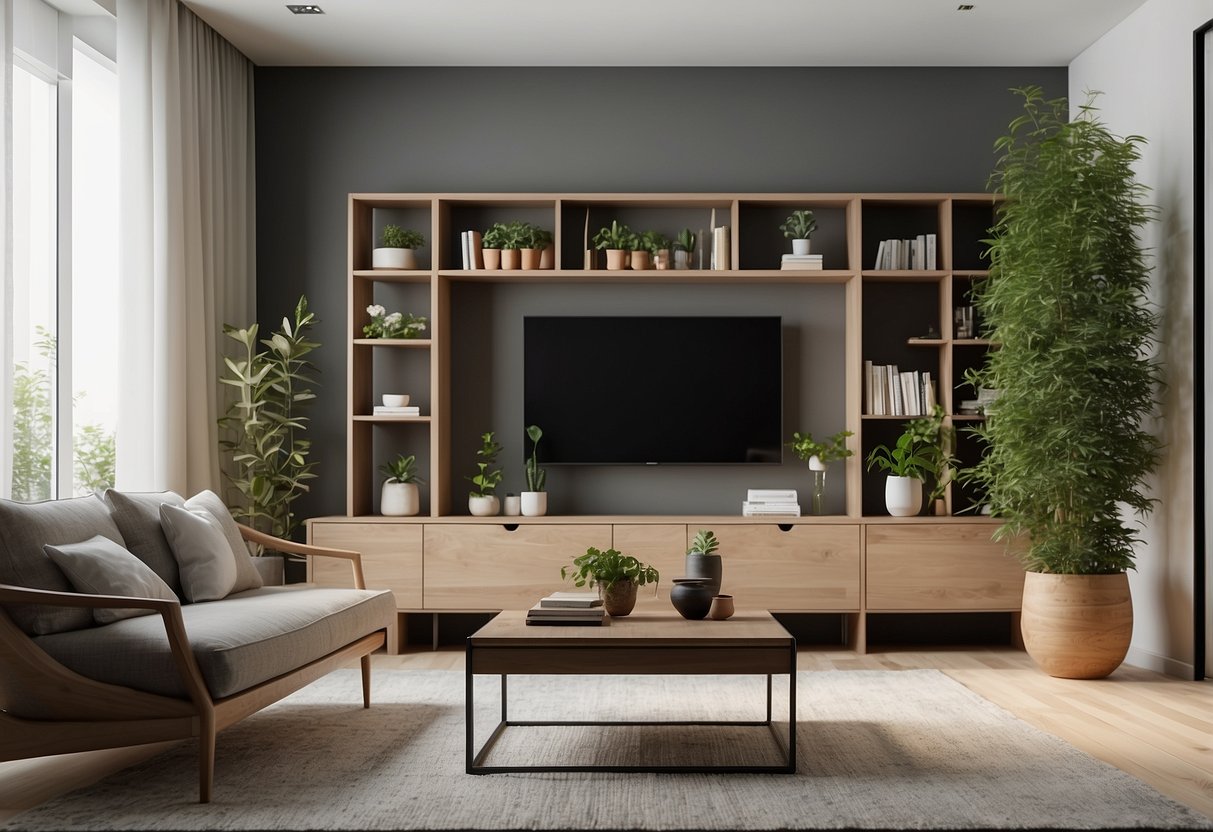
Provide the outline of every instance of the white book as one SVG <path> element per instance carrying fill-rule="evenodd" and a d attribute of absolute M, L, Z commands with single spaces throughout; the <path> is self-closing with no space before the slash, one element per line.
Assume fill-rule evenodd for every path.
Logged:
<path fill-rule="evenodd" d="M 565 591 L 556 591 L 542 598 L 539 603 L 539 607 L 543 609 L 584 609 L 602 606 L 603 601 L 599 594 L 595 592 Z"/>
<path fill-rule="evenodd" d="M 937 245 L 937 238 L 935 234 L 926 234 L 926 268 L 929 270 L 937 270 L 937 264 L 936 251 Z"/>
<path fill-rule="evenodd" d="M 747 494 L 747 500 L 751 502 L 797 502 L 797 491 L 794 489 L 748 489 Z"/>
<path fill-rule="evenodd" d="M 891 393 L 891 415 L 901 416 L 905 415 L 904 404 L 901 393 L 898 369 L 896 365 L 889 365 L 887 374 Z"/>
<path fill-rule="evenodd" d="M 918 235 L 915 242 L 916 262 L 915 268 L 920 270 L 927 269 L 926 260 L 926 248 L 925 235 Z"/>
<path fill-rule="evenodd" d="M 744 501 L 742 506 L 761 511 L 780 512 L 790 510 L 796 510 L 799 505 L 797 501 L 764 502 Z"/>
<path fill-rule="evenodd" d="M 883 269 L 883 259 L 885 250 L 886 242 L 882 240 L 879 244 L 876 255 L 873 267 L 874 270 L 879 270 Z"/>
<path fill-rule="evenodd" d="M 466 270 L 470 268 L 470 232 L 465 231 L 461 233 L 462 269 Z"/>
<path fill-rule="evenodd" d="M 743 506 L 743 516 L 750 517 L 760 517 L 764 516 L 775 517 L 785 516 L 792 517 L 797 517 L 801 516 L 799 506 L 794 510 L 780 511 L 772 511 L 764 509 L 757 509 L 750 507 Z"/>
<path fill-rule="evenodd" d="M 922 382 L 923 398 L 926 414 L 932 413 L 935 405 L 935 400 L 934 385 L 930 373 L 928 372 L 923 374 Z"/>
<path fill-rule="evenodd" d="M 412 416 L 420 415 L 419 407 L 413 407 L 395 408 L 391 407 L 375 406 L 373 410 L 373 415 L 389 415 Z"/>
<path fill-rule="evenodd" d="M 872 362 L 869 360 L 864 360 L 864 413 L 871 415 L 873 411 L 872 386 L 871 382 L 872 370 Z"/>

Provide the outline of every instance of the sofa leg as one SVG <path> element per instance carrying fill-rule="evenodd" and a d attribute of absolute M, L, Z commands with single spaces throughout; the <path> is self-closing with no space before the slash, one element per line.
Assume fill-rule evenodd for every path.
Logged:
<path fill-rule="evenodd" d="M 370 708 L 370 697 L 371 663 L 371 659 L 369 655 L 365 655 L 361 657 L 361 668 L 364 708 Z"/>
<path fill-rule="evenodd" d="M 216 733 L 213 714 L 210 719 L 203 719 L 199 736 L 200 749 L 199 770 L 200 781 L 199 798 L 199 803 L 209 803 L 212 796 L 216 747 Z"/>

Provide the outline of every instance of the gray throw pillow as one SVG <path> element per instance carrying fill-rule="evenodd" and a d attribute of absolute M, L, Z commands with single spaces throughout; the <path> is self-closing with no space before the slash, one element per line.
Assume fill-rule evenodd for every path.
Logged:
<path fill-rule="evenodd" d="M 185 501 L 185 508 L 192 510 L 204 510 L 211 514 L 219 523 L 231 549 L 235 560 L 237 577 L 232 593 L 263 587 L 263 579 L 253 562 L 239 529 L 229 510 L 220 497 L 212 491 L 205 490 Z"/>
<path fill-rule="evenodd" d="M 43 546 L 46 554 L 65 574 L 75 590 L 79 593 L 162 599 L 177 602 L 177 597 L 166 583 L 149 567 L 127 550 L 105 537 L 98 535 L 79 543 Z M 154 610 L 134 608 L 97 608 L 92 610 L 93 620 L 102 625 L 128 618 L 152 614 Z"/>
<path fill-rule="evenodd" d="M 114 522 L 121 533 L 127 549 L 155 572 L 171 588 L 180 595 L 180 583 L 178 566 L 161 526 L 158 507 L 165 503 L 183 507 L 185 499 L 173 491 L 155 492 L 121 492 L 114 489 L 107 489 L 103 496 Z"/>
<path fill-rule="evenodd" d="M 159 510 L 164 532 L 179 566 L 182 591 L 189 602 L 198 602 L 222 599 L 232 592 L 236 582 L 236 564 L 232 551 L 219 522 L 210 512 L 201 509 L 193 511 L 163 503 Z"/>

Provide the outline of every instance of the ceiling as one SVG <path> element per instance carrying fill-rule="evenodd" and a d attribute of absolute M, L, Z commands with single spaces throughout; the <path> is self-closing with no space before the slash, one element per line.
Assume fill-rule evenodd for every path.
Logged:
<path fill-rule="evenodd" d="M 183 0 L 188 6 L 259 65 L 308 66 L 1064 66 L 1146 0 L 973 0 L 973 11 L 959 11 L 958 0 L 612 0 L 319 0 L 324 15 L 293 15 L 283 0 Z"/>

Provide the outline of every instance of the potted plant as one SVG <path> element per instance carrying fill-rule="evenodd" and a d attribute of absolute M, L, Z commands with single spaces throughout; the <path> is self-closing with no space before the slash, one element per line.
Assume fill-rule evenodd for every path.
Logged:
<path fill-rule="evenodd" d="M 418 514 L 420 506 L 418 485 L 424 482 L 415 471 L 415 456 L 399 454 L 395 459 L 381 466 L 379 470 L 386 477 L 381 494 L 381 514 L 385 516 L 412 516 Z"/>
<path fill-rule="evenodd" d="M 806 209 L 800 209 L 792 212 L 780 227 L 785 237 L 792 240 L 793 254 L 798 255 L 810 255 L 810 239 L 812 232 L 816 230 L 816 223 L 813 211 Z"/>
<path fill-rule="evenodd" d="M 638 587 L 651 583 L 656 586 L 659 579 L 658 570 L 612 548 L 602 551 L 590 546 L 584 555 L 575 558 L 570 566 L 562 567 L 560 576 L 566 580 L 571 577 L 576 587 L 598 586 L 606 613 L 614 617 L 624 617 L 634 609 Z"/>
<path fill-rule="evenodd" d="M 502 448 L 494 439 L 495 433 L 490 431 L 481 435 L 482 445 L 476 452 L 478 472 L 474 476 L 466 478 L 476 487 L 469 494 L 469 512 L 474 516 L 496 516 L 499 511 L 499 500 L 493 493 L 503 476 L 502 470 L 492 468 Z"/>
<path fill-rule="evenodd" d="M 927 473 L 932 485 L 927 497 L 929 513 L 939 516 L 948 514 L 945 498 L 947 486 L 955 472 L 955 429 L 944 423 L 944 410 L 938 405 L 934 405 L 930 416 L 914 419 L 907 425 L 907 429 L 922 446 L 922 454 L 929 464 Z"/>
<path fill-rule="evenodd" d="M 993 514 L 1003 520 L 995 538 L 1022 540 L 1021 558 L 1026 569 L 1021 622 L 1025 648 L 1045 673 L 1066 678 L 1101 678 L 1122 663 L 1132 634 L 1132 607 L 1126 571 L 1134 566 L 1137 529 L 1125 524 L 1125 508 L 1144 516 L 1154 507 L 1143 483 L 1159 462 L 1160 440 L 1141 425 L 1155 407 L 1161 369 L 1152 356 L 1159 316 L 1149 305 L 1149 272 L 1138 235 L 1153 215 L 1133 172 L 1143 138 L 1114 136 L 1099 120 L 1090 100 L 1072 120 L 1065 99 L 1045 100 L 1039 87 L 1019 88 L 1026 110 L 995 145 L 1001 154 L 991 183 L 1007 200 L 1000 205 L 989 244 L 990 274 L 975 286 L 974 298 L 991 338 L 1000 345 L 969 381 L 1000 392 L 987 409 L 987 421 L 974 431 L 986 443 L 986 456 L 963 476 L 983 488 Z"/>
<path fill-rule="evenodd" d="M 597 249 L 606 251 L 607 261 L 607 270 L 621 270 L 626 268 L 628 264 L 628 254 L 634 246 L 635 236 L 627 225 L 612 221 L 611 226 L 602 228 L 595 236 L 593 241 Z"/>
<path fill-rule="evenodd" d="M 425 245 L 426 239 L 421 233 L 410 229 L 402 229 L 396 225 L 386 225 L 381 232 L 381 247 L 373 249 L 371 266 L 375 269 L 417 269 L 415 250 Z"/>
<path fill-rule="evenodd" d="M 378 339 L 415 339 L 426 330 L 427 318 L 398 312 L 388 313 L 383 305 L 372 304 L 365 309 L 372 321 L 363 327 L 364 337 Z"/>
<path fill-rule="evenodd" d="M 918 432 L 908 425 L 891 449 L 882 444 L 874 447 L 867 459 L 867 469 L 879 468 L 888 472 L 885 491 L 886 508 L 891 516 L 915 516 L 921 511 L 923 494 L 923 481 L 933 468 L 926 445 L 920 437 Z"/>
<path fill-rule="evenodd" d="M 546 514 L 547 504 L 547 495 L 545 489 L 546 472 L 538 466 L 537 448 L 538 442 L 543 434 L 542 430 L 536 425 L 527 426 L 526 433 L 532 444 L 532 453 L 525 463 L 525 473 L 528 490 L 521 492 L 521 511 L 524 516 L 542 516 Z"/>
<path fill-rule="evenodd" d="M 486 270 L 497 270 L 501 268 L 502 251 L 509 236 L 507 226 L 502 223 L 495 223 L 482 234 L 482 254 Z"/>
<path fill-rule="evenodd" d="M 716 553 L 720 543 L 712 531 L 699 529 L 686 553 L 685 564 L 686 577 L 694 579 L 702 579 L 705 585 L 712 589 L 712 596 L 719 593 L 722 577 L 722 556 Z"/>
<path fill-rule="evenodd" d="M 543 261 L 543 255 L 553 243 L 553 237 L 551 232 L 529 223 L 524 223 L 524 242 L 522 250 L 522 269 L 527 270 L 534 270 L 544 268 Z"/>
<path fill-rule="evenodd" d="M 673 241 L 674 253 L 674 269 L 685 270 L 691 268 L 691 255 L 695 248 L 696 236 L 689 228 L 683 228 Z"/>
<path fill-rule="evenodd" d="M 530 244 L 530 232 L 527 224 L 522 222 L 512 222 L 502 226 L 501 250 L 501 269 L 506 270 L 518 270 L 521 266 L 521 250 Z"/>
<path fill-rule="evenodd" d="M 831 461 L 844 459 L 853 455 L 853 451 L 846 446 L 846 439 L 853 435 L 852 431 L 843 430 L 831 436 L 824 442 L 819 443 L 814 440 L 811 433 L 802 434 L 794 432 L 792 442 L 788 443 L 798 458 L 808 463 L 812 478 L 811 505 L 811 514 L 816 515 L 824 515 L 824 504 L 826 465 Z"/>
<path fill-rule="evenodd" d="M 641 237 L 642 245 L 651 254 L 653 267 L 660 270 L 671 268 L 671 251 L 672 241 L 662 233 L 654 231 L 646 231 Z"/>

